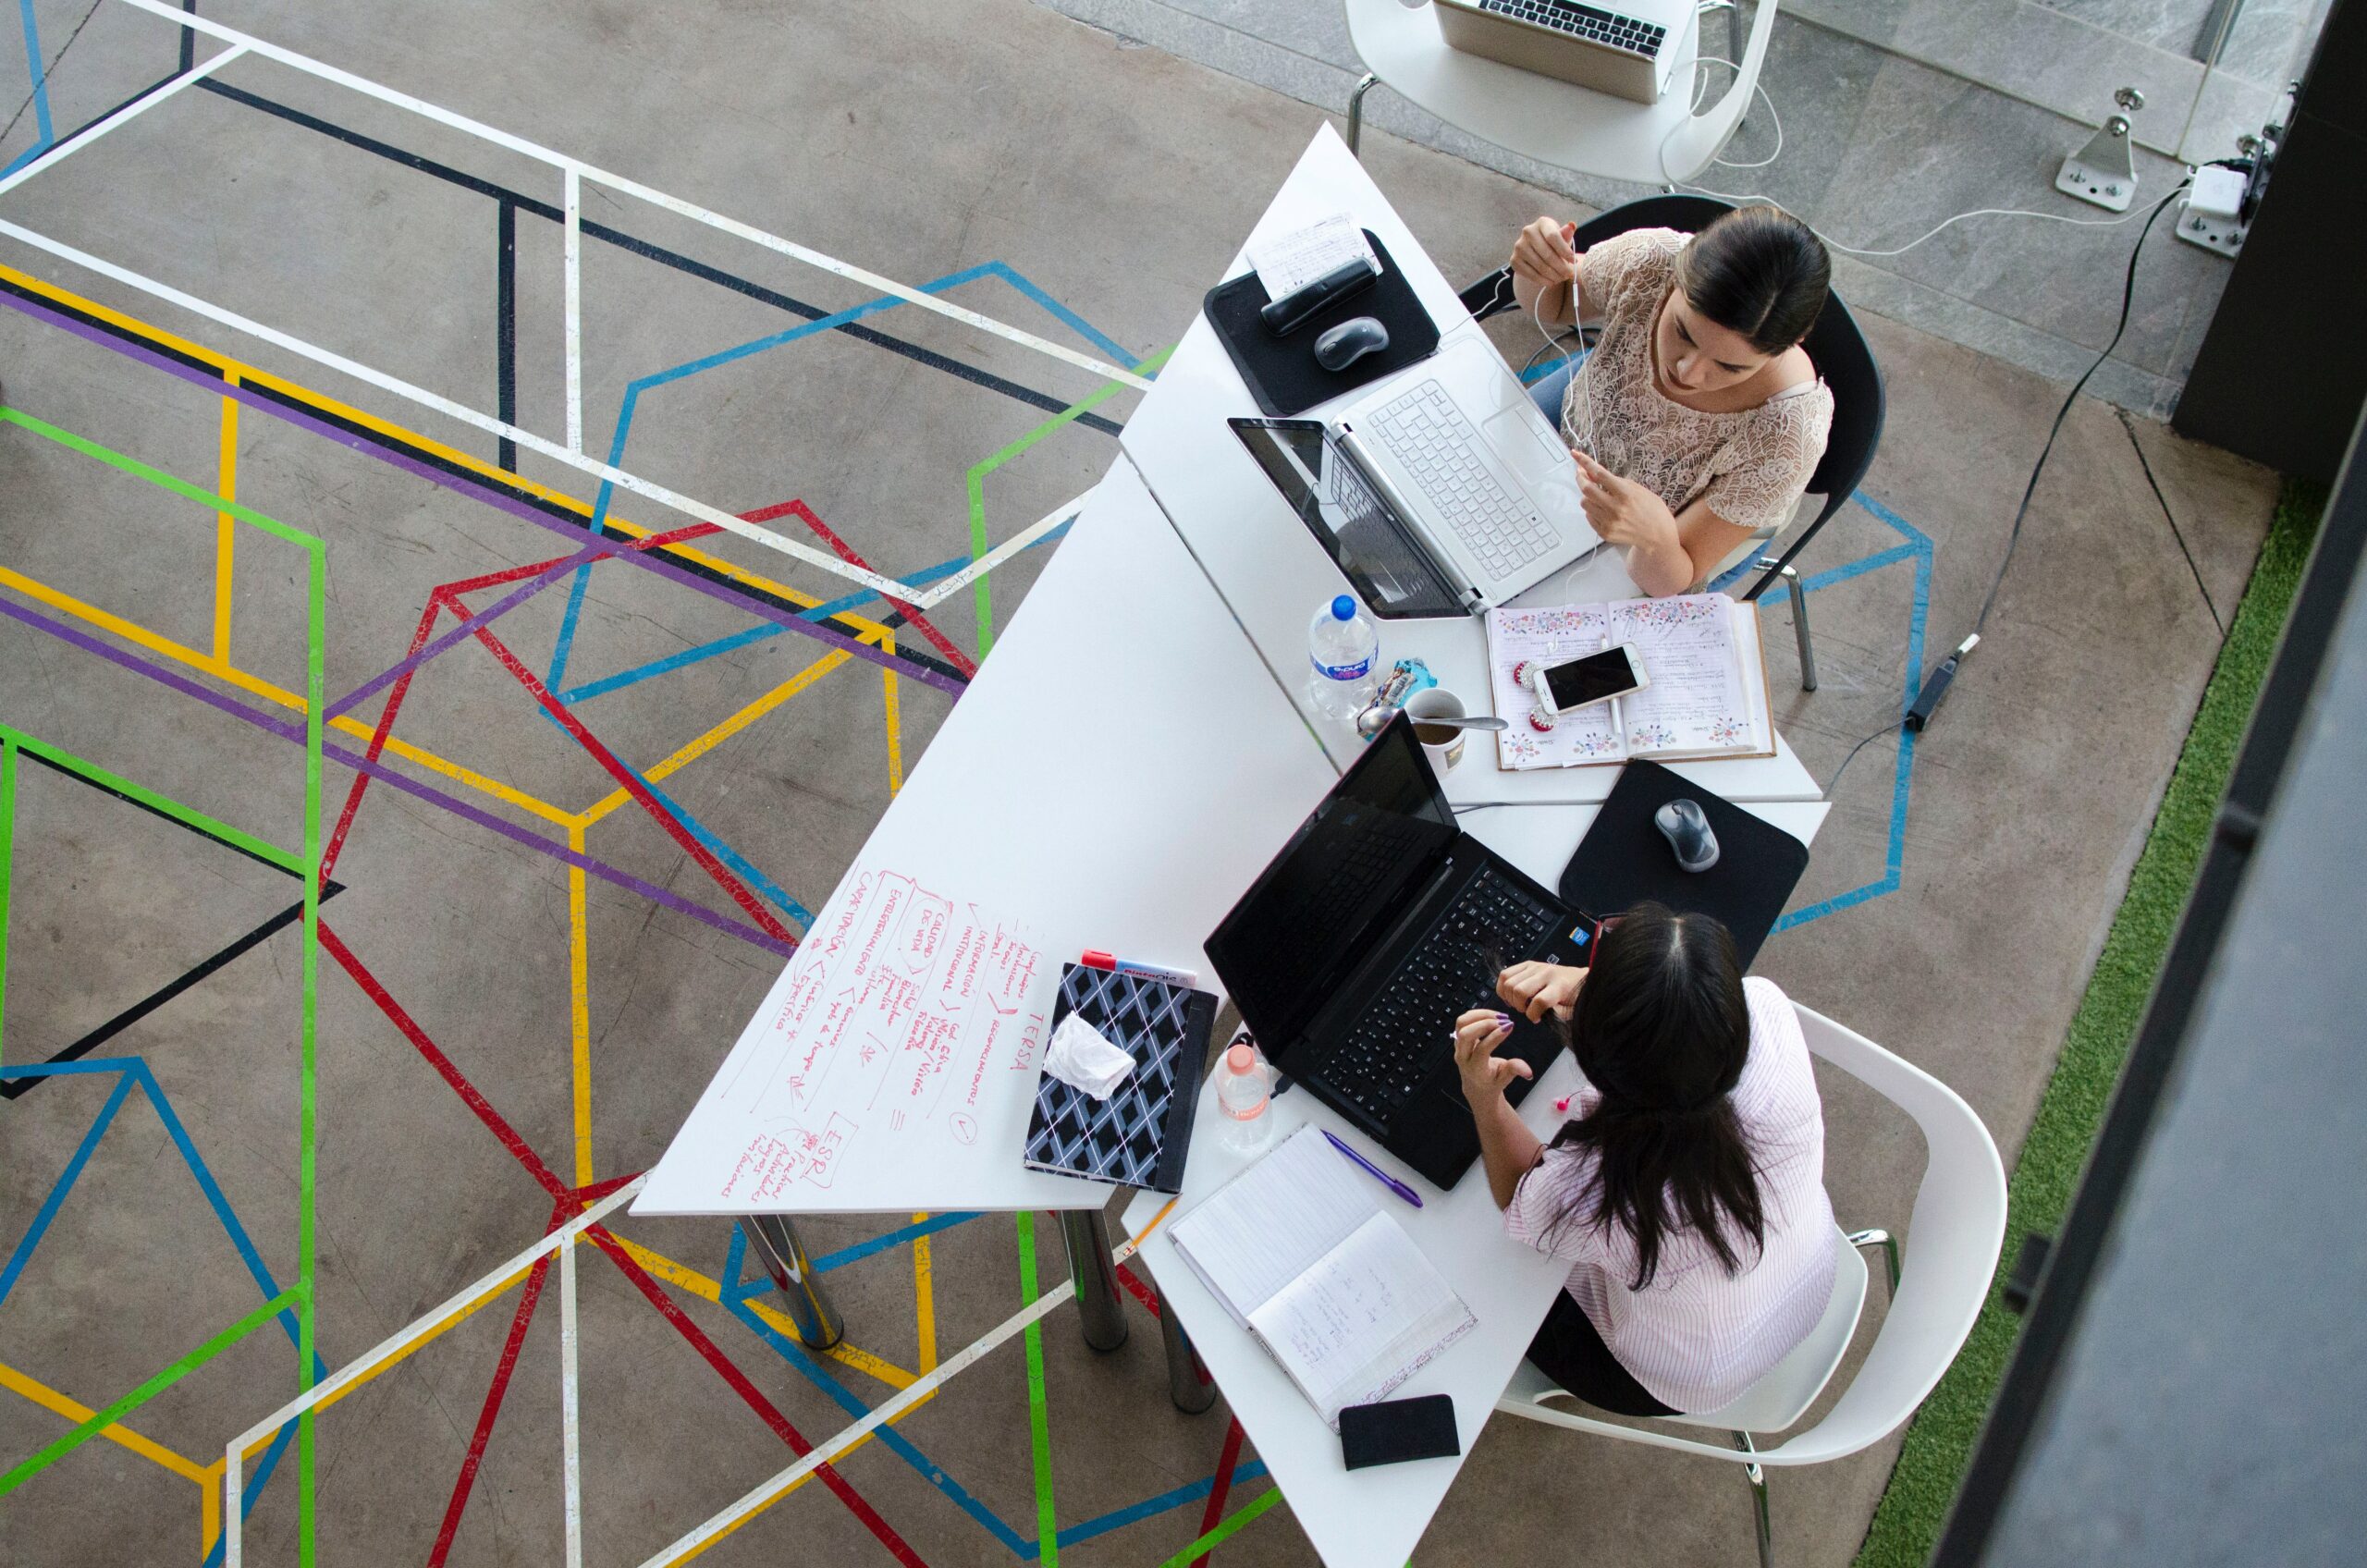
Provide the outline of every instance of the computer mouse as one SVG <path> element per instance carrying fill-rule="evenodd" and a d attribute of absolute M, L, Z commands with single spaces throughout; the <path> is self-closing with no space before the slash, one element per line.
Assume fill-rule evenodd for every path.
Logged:
<path fill-rule="evenodd" d="M 1655 812 L 1652 822 L 1668 841 L 1681 869 L 1692 874 L 1705 871 L 1716 865 L 1721 850 L 1700 804 L 1689 799 L 1678 799 L 1664 803 Z"/>
<path fill-rule="evenodd" d="M 1319 334 L 1314 344 L 1314 357 L 1324 369 L 1335 373 L 1343 372 L 1365 355 L 1386 349 L 1390 342 L 1387 327 L 1374 316 L 1361 316 L 1342 323 Z"/>

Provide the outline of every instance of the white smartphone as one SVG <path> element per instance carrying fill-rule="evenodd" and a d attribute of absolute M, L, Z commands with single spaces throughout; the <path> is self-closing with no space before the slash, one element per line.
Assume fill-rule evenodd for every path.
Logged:
<path fill-rule="evenodd" d="M 1529 672 L 1529 684 L 1542 710 L 1553 717 L 1649 687 L 1650 680 L 1634 643 L 1628 643 L 1569 662 L 1540 668 Z"/>

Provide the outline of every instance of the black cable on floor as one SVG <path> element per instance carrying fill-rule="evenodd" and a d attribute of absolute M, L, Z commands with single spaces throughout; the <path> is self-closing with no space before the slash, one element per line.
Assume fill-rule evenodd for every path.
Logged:
<path fill-rule="evenodd" d="M 2207 611 L 2223 640 L 2226 632 L 2226 628 L 2166 498 L 2154 474 L 2135 430 L 2133 421 L 2126 410 L 2117 410 L 2119 420 L 2130 441 L 2139 461 L 2189 570 Z"/>

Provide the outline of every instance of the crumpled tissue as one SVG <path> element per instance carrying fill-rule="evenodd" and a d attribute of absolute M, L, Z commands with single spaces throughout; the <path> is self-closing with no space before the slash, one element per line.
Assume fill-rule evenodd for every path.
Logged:
<path fill-rule="evenodd" d="M 1136 1066 L 1130 1053 L 1112 1044 L 1080 1015 L 1073 1012 L 1054 1029 L 1048 1049 L 1044 1069 L 1053 1077 L 1078 1089 L 1098 1101 L 1106 1100 Z"/>

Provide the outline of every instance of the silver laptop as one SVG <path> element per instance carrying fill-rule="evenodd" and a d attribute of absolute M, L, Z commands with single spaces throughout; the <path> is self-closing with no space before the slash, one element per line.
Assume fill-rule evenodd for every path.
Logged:
<path fill-rule="evenodd" d="M 1482 612 L 1516 595 L 1593 552 L 1600 543 L 1582 510 L 1573 460 L 1558 432 L 1485 340 L 1467 337 L 1338 407 L 1327 421 L 1233 421 L 1233 426 L 1377 614 L 1388 619 Z M 1320 451 L 1306 435 L 1321 432 Z"/>
<path fill-rule="evenodd" d="M 1676 65 L 1693 56 L 1697 0 L 1602 0 L 1597 5 L 1574 0 L 1437 0 L 1434 7 L 1444 39 L 1452 47 L 1638 102 L 1653 104 L 1665 93 Z"/>

